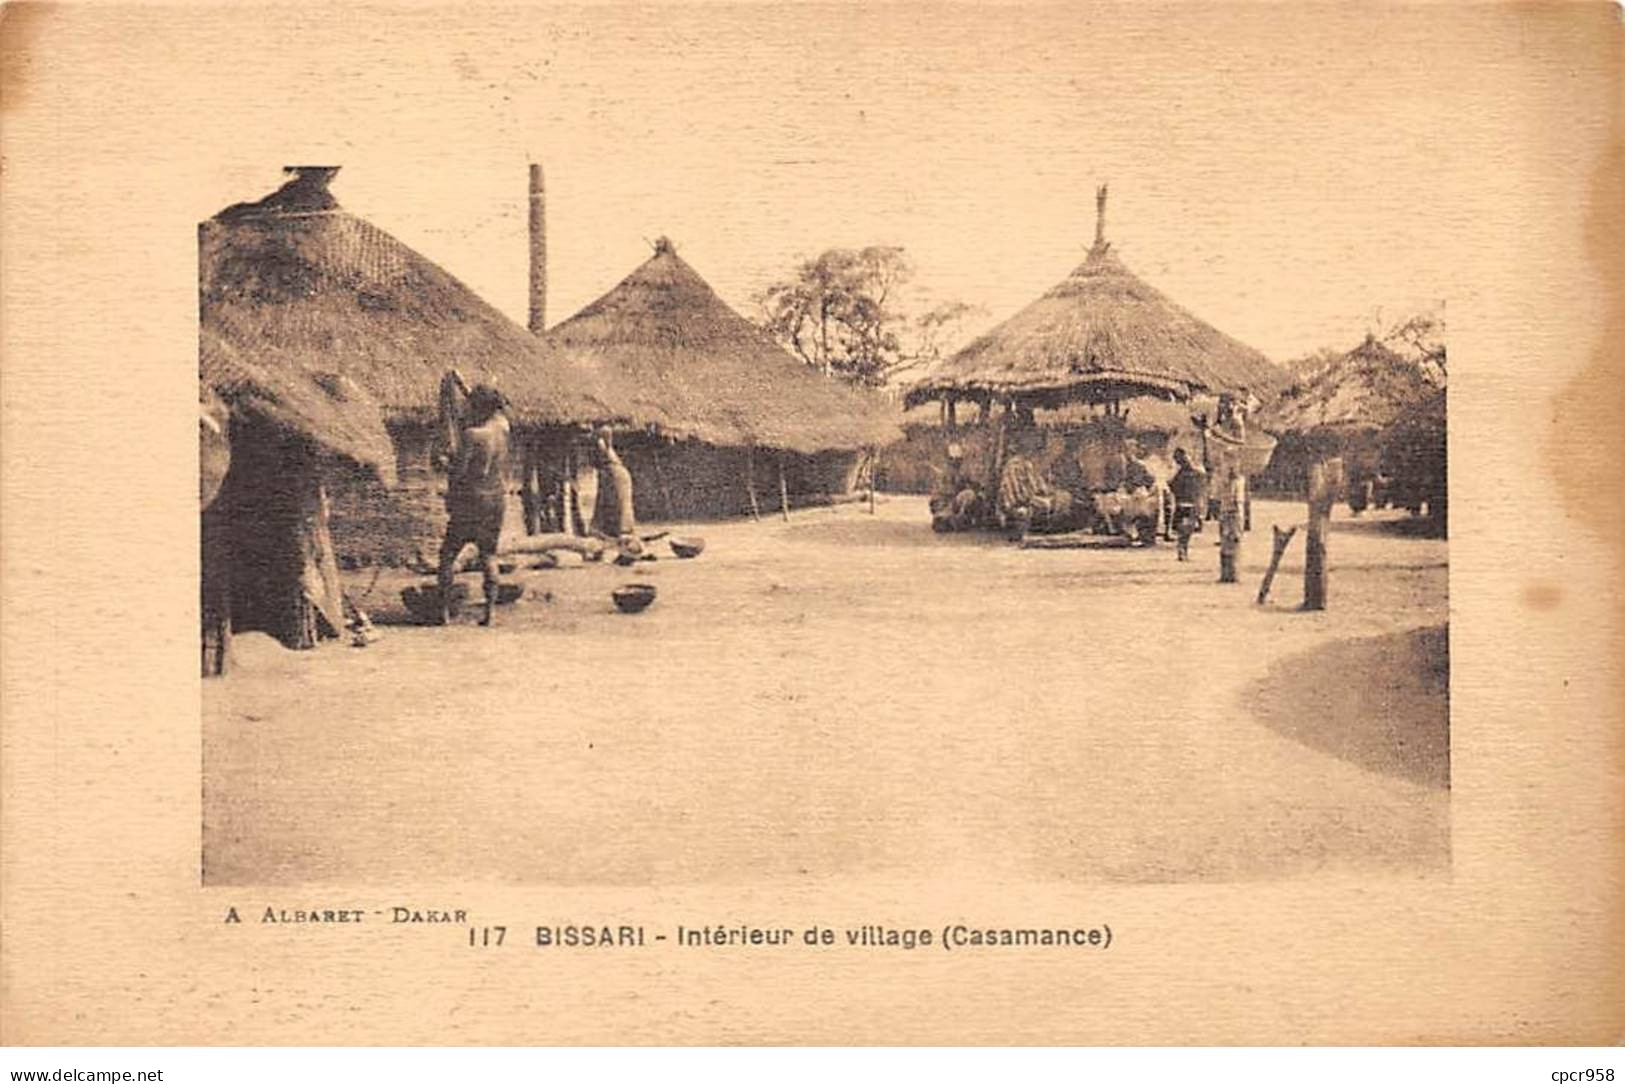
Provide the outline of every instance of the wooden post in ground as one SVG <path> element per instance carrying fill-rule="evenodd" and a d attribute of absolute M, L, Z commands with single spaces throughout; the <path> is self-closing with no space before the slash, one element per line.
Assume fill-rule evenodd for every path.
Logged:
<path fill-rule="evenodd" d="M 1228 508 L 1222 502 L 1219 521 L 1220 537 L 1220 558 L 1219 583 L 1238 583 L 1237 561 L 1241 537 L 1240 516 L 1232 501 Z"/>
<path fill-rule="evenodd" d="M 1331 509 L 1335 499 L 1341 472 L 1341 459 L 1319 460 L 1310 466 L 1309 473 L 1308 520 L 1307 526 L 1303 609 L 1315 611 L 1326 609 L 1328 577 L 1326 543 Z"/>
<path fill-rule="evenodd" d="M 1284 553 L 1298 528 L 1294 526 L 1286 531 L 1272 525 L 1273 545 L 1271 560 L 1260 586 L 1256 601 L 1258 605 L 1264 605 L 1266 601 Z"/>
<path fill-rule="evenodd" d="M 747 493 L 753 521 L 759 521 L 760 515 L 754 480 L 754 466 L 753 445 L 746 444 Z"/>
<path fill-rule="evenodd" d="M 868 455 L 869 460 L 868 481 L 868 499 L 869 511 L 871 515 L 876 515 L 876 490 L 879 461 L 879 447 L 870 447 Z"/>
<path fill-rule="evenodd" d="M 565 530 L 581 537 L 588 536 L 588 527 L 580 507 L 579 491 L 576 481 L 577 469 L 576 450 L 572 447 L 566 452 L 564 489 L 562 510 L 566 521 Z"/>
<path fill-rule="evenodd" d="M 781 507 L 781 515 L 785 523 L 789 521 L 789 511 L 786 478 L 784 464 L 784 453 L 782 449 L 777 452 L 777 464 L 779 491 Z"/>
<path fill-rule="evenodd" d="M 1238 583 L 1237 565 L 1242 533 L 1242 515 L 1238 476 L 1231 456 L 1225 455 L 1219 476 L 1220 492 L 1219 527 L 1220 533 L 1220 560 L 1219 583 Z"/>
<path fill-rule="evenodd" d="M 520 493 L 524 519 L 524 528 L 527 535 L 539 534 L 542 526 L 542 496 L 540 454 L 540 438 L 529 434 L 523 444 Z"/>
<path fill-rule="evenodd" d="M 231 643 L 231 576 L 229 534 L 231 526 L 228 513 L 229 503 L 222 501 L 218 507 L 205 508 L 201 516 L 202 622 L 202 676 L 219 676 L 227 671 Z"/>

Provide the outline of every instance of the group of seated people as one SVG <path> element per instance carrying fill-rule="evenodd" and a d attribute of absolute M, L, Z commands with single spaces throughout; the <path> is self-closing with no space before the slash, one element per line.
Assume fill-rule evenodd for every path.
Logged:
<path fill-rule="evenodd" d="M 1104 454 L 1098 444 L 1086 450 L 1069 440 L 1066 452 L 1054 458 L 1054 477 L 1039 466 L 1045 435 L 1037 429 L 1018 430 L 999 471 L 997 487 L 989 494 L 985 485 L 966 470 L 962 445 L 949 444 L 948 463 L 930 500 L 934 529 L 943 532 L 995 526 L 1018 538 L 1027 533 L 1084 530 L 1137 536 L 1146 522 L 1168 527 L 1172 510 L 1166 507 L 1167 491 L 1145 460 L 1138 442 L 1125 436 Z"/>

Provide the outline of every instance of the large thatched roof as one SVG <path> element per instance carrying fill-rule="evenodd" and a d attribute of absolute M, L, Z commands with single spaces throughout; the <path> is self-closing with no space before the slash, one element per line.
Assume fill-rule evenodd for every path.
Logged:
<path fill-rule="evenodd" d="M 1422 404 L 1436 401 L 1443 406 L 1439 388 L 1415 361 L 1404 358 L 1368 334 L 1365 341 L 1334 362 L 1318 370 L 1310 379 L 1283 392 L 1263 413 L 1259 423 L 1269 431 L 1279 433 L 1342 430 L 1374 430 L 1388 427 Z"/>
<path fill-rule="evenodd" d="M 594 373 L 613 374 L 636 387 L 632 418 L 677 438 L 695 438 L 718 445 L 754 445 L 800 452 L 862 447 L 889 442 L 900 433 L 900 412 L 892 405 L 837 378 L 823 375 L 791 356 L 771 336 L 729 307 L 665 240 L 659 241 L 653 256 L 613 289 L 546 334 L 547 341 L 575 365 Z"/>
<path fill-rule="evenodd" d="M 351 379 L 339 373 L 304 370 L 273 355 L 250 356 L 212 329 L 204 326 L 199 337 L 200 408 L 203 420 L 220 424 L 219 403 L 232 414 L 255 417 L 308 440 L 325 453 L 345 458 L 373 472 L 387 486 L 395 483 L 395 457 L 379 404 Z M 208 472 L 212 465 L 204 462 L 203 469 Z"/>
<path fill-rule="evenodd" d="M 448 368 L 457 366 L 471 383 L 492 383 L 508 396 L 520 423 L 567 424 L 614 420 L 624 413 L 613 401 L 617 391 L 550 357 L 538 338 L 504 316 L 457 279 L 382 230 L 340 208 L 326 186 L 335 168 L 300 168 L 284 187 L 259 202 L 231 206 L 199 226 L 200 313 L 203 327 L 251 356 L 299 369 L 336 372 L 348 376 L 378 400 L 389 417 L 428 422 L 436 414 L 438 381 Z"/>
<path fill-rule="evenodd" d="M 1068 277 L 1030 305 L 947 358 L 908 390 L 908 403 L 943 397 L 1014 396 L 1041 406 L 1079 400 L 1093 402 L 1144 395 L 1181 400 L 1194 393 L 1270 389 L 1284 382 L 1282 373 L 1259 352 L 1214 329 L 1129 272 L 1108 243 L 1098 236 L 1086 259 Z"/>

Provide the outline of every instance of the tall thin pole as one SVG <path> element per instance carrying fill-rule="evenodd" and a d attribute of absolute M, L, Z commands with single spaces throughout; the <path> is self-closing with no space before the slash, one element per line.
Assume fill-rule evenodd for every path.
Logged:
<path fill-rule="evenodd" d="M 530 252 L 529 277 L 529 311 L 528 328 L 534 334 L 542 334 L 546 329 L 546 270 L 547 256 L 545 226 L 545 189 L 541 163 L 532 163 L 529 167 L 529 230 Z"/>
<path fill-rule="evenodd" d="M 753 520 L 759 521 L 760 515 L 754 479 L 754 466 L 753 445 L 747 444 L 746 448 L 747 464 L 747 493 Z"/>
<path fill-rule="evenodd" d="M 877 445 L 869 450 L 868 497 L 869 511 L 871 515 L 876 515 L 876 488 L 879 460 L 879 449 Z"/>
<path fill-rule="evenodd" d="M 789 521 L 789 511 L 786 478 L 784 464 L 784 453 L 781 448 L 778 452 L 777 458 L 778 480 L 781 505 L 781 515 L 785 523 Z"/>

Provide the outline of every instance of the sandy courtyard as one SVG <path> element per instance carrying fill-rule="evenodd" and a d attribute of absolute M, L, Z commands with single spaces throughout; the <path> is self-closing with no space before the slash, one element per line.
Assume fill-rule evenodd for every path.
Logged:
<path fill-rule="evenodd" d="M 1303 506 L 1258 502 L 1238 586 L 1217 585 L 1213 527 L 1195 539 L 1192 564 L 1176 564 L 1173 549 L 1026 551 L 984 537 L 932 535 L 922 498 L 891 497 L 872 515 L 861 505 L 695 528 L 709 543 L 699 560 L 662 559 L 628 571 L 604 564 L 516 574 L 528 597 L 498 611 L 497 629 L 389 627 L 373 646 L 287 653 L 258 635 L 241 638 L 235 672 L 203 684 L 205 881 L 211 885 L 465 882 L 647 885 L 858 876 L 929 878 L 961 872 L 1018 879 L 1136 882 L 1273 878 L 1326 870 L 1436 871 L 1449 866 L 1446 542 L 1416 537 L 1391 512 L 1356 520 L 1334 512 L 1330 609 L 1299 614 L 1303 541 L 1295 539 L 1266 609 L 1252 603 L 1269 551 L 1269 524 L 1301 522 Z M 658 602 L 636 617 L 614 611 L 609 589 L 635 579 L 658 585 Z M 363 604 L 385 621 L 411 575 L 385 574 Z M 355 573 L 350 588 L 365 591 L 372 573 Z"/>

